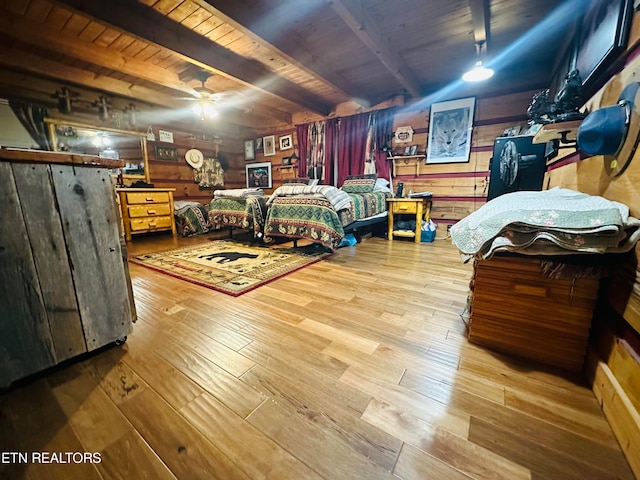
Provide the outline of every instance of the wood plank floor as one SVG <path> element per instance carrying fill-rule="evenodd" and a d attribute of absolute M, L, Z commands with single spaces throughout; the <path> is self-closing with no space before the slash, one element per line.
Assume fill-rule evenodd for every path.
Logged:
<path fill-rule="evenodd" d="M 0 479 L 296 479 L 487 479 L 582 480 L 633 479 L 632 474 L 585 379 L 490 351 L 467 342 L 464 314 L 471 271 L 448 240 L 419 244 L 365 237 L 363 243 L 338 250 L 333 256 L 236 298 L 136 266 L 130 266 L 138 319 L 126 344 L 113 347 L 45 374 L 0 395 Z M 10 460 L 6 452 L 98 452 L 101 463 L 22 463 Z M 216 234 L 181 240 L 165 234 L 134 238 L 128 246 L 131 255 L 209 240 Z"/>

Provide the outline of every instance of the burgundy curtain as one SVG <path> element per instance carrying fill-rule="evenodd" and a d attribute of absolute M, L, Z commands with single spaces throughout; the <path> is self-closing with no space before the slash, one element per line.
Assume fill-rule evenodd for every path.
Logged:
<path fill-rule="evenodd" d="M 363 113 L 347 117 L 327 119 L 325 127 L 324 170 L 323 184 L 341 186 L 347 175 L 363 174 L 364 170 L 366 147 L 369 119 L 369 113 Z M 308 144 L 308 132 L 311 124 L 296 125 L 298 141 L 298 154 L 300 158 L 299 162 L 298 177 L 307 177 L 310 166 L 307 158 Z M 386 136 L 393 131 L 393 123 L 394 109 L 377 110 L 376 135 L 379 140 L 379 148 L 384 142 Z M 378 148 L 376 155 L 376 170 L 379 177 L 390 178 L 390 167 L 386 152 L 380 152 Z M 334 181 L 335 167 L 337 163 L 337 185 Z"/>
<path fill-rule="evenodd" d="M 338 146 L 338 186 L 342 185 L 348 175 L 362 174 L 364 171 L 364 163 L 369 113 L 363 113 L 347 117 L 340 118 L 339 123 Z"/>
<path fill-rule="evenodd" d="M 377 111 L 377 117 L 376 130 L 378 142 L 378 149 L 376 159 L 376 170 L 378 178 L 385 178 L 389 180 L 391 175 L 390 162 L 387 157 L 387 152 L 381 151 L 379 150 L 385 143 L 387 136 L 393 132 L 393 124 L 396 107 Z"/>
<path fill-rule="evenodd" d="M 325 132 L 326 138 L 325 161 L 325 167 L 324 184 L 329 185 L 334 185 L 334 170 L 336 158 L 336 149 L 337 147 L 336 142 L 338 137 L 337 133 L 338 119 L 336 118 L 326 119 L 326 127 Z"/>
<path fill-rule="evenodd" d="M 302 178 L 307 176 L 307 168 L 308 170 L 307 161 L 308 135 L 308 124 L 304 124 L 300 125 L 296 125 L 296 131 L 298 144 L 298 148 L 297 155 L 299 156 L 298 165 L 298 177 Z"/>

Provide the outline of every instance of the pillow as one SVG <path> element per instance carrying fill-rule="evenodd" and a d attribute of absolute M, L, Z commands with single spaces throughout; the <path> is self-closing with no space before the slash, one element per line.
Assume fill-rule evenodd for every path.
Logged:
<path fill-rule="evenodd" d="M 389 193 L 393 193 L 392 192 L 390 188 L 390 183 L 387 179 L 383 178 L 377 178 L 374 187 L 373 191 L 375 192 L 380 191 Z"/>
<path fill-rule="evenodd" d="M 342 186 L 341 189 L 347 193 L 353 193 L 351 194 L 362 193 L 370 193 L 374 191 L 374 187 L 376 183 L 376 174 L 368 174 L 364 175 L 352 175 L 347 177 Z"/>

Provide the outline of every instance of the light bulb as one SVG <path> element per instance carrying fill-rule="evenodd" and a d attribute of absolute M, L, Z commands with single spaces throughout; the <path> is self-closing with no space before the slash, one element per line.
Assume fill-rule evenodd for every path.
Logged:
<path fill-rule="evenodd" d="M 207 101 L 200 101 L 193 106 L 193 110 L 201 119 L 214 117 L 217 115 L 217 111 L 216 111 L 211 103 Z"/>
<path fill-rule="evenodd" d="M 486 80 L 493 76 L 494 72 L 492 69 L 487 68 L 483 66 L 482 61 L 478 60 L 476 63 L 474 68 L 463 74 L 462 79 L 467 82 L 476 82 Z"/>

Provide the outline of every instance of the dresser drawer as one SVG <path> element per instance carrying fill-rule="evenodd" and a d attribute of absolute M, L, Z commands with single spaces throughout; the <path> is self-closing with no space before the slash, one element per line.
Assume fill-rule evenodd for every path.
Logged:
<path fill-rule="evenodd" d="M 418 202 L 392 202 L 391 205 L 392 212 L 395 214 L 413 214 L 417 213 L 418 206 Z"/>
<path fill-rule="evenodd" d="M 155 229 L 168 228 L 172 228 L 172 216 L 162 216 L 158 217 L 153 217 L 135 218 L 130 220 L 131 230 L 132 232 L 143 231 L 151 231 Z"/>
<path fill-rule="evenodd" d="M 169 203 L 169 192 L 126 192 L 126 200 L 127 204 L 137 204 L 160 203 Z"/>
<path fill-rule="evenodd" d="M 172 214 L 169 203 L 158 203 L 160 204 L 138 205 L 132 205 L 128 206 L 129 217 L 136 217 L 159 216 L 163 216 Z"/>

